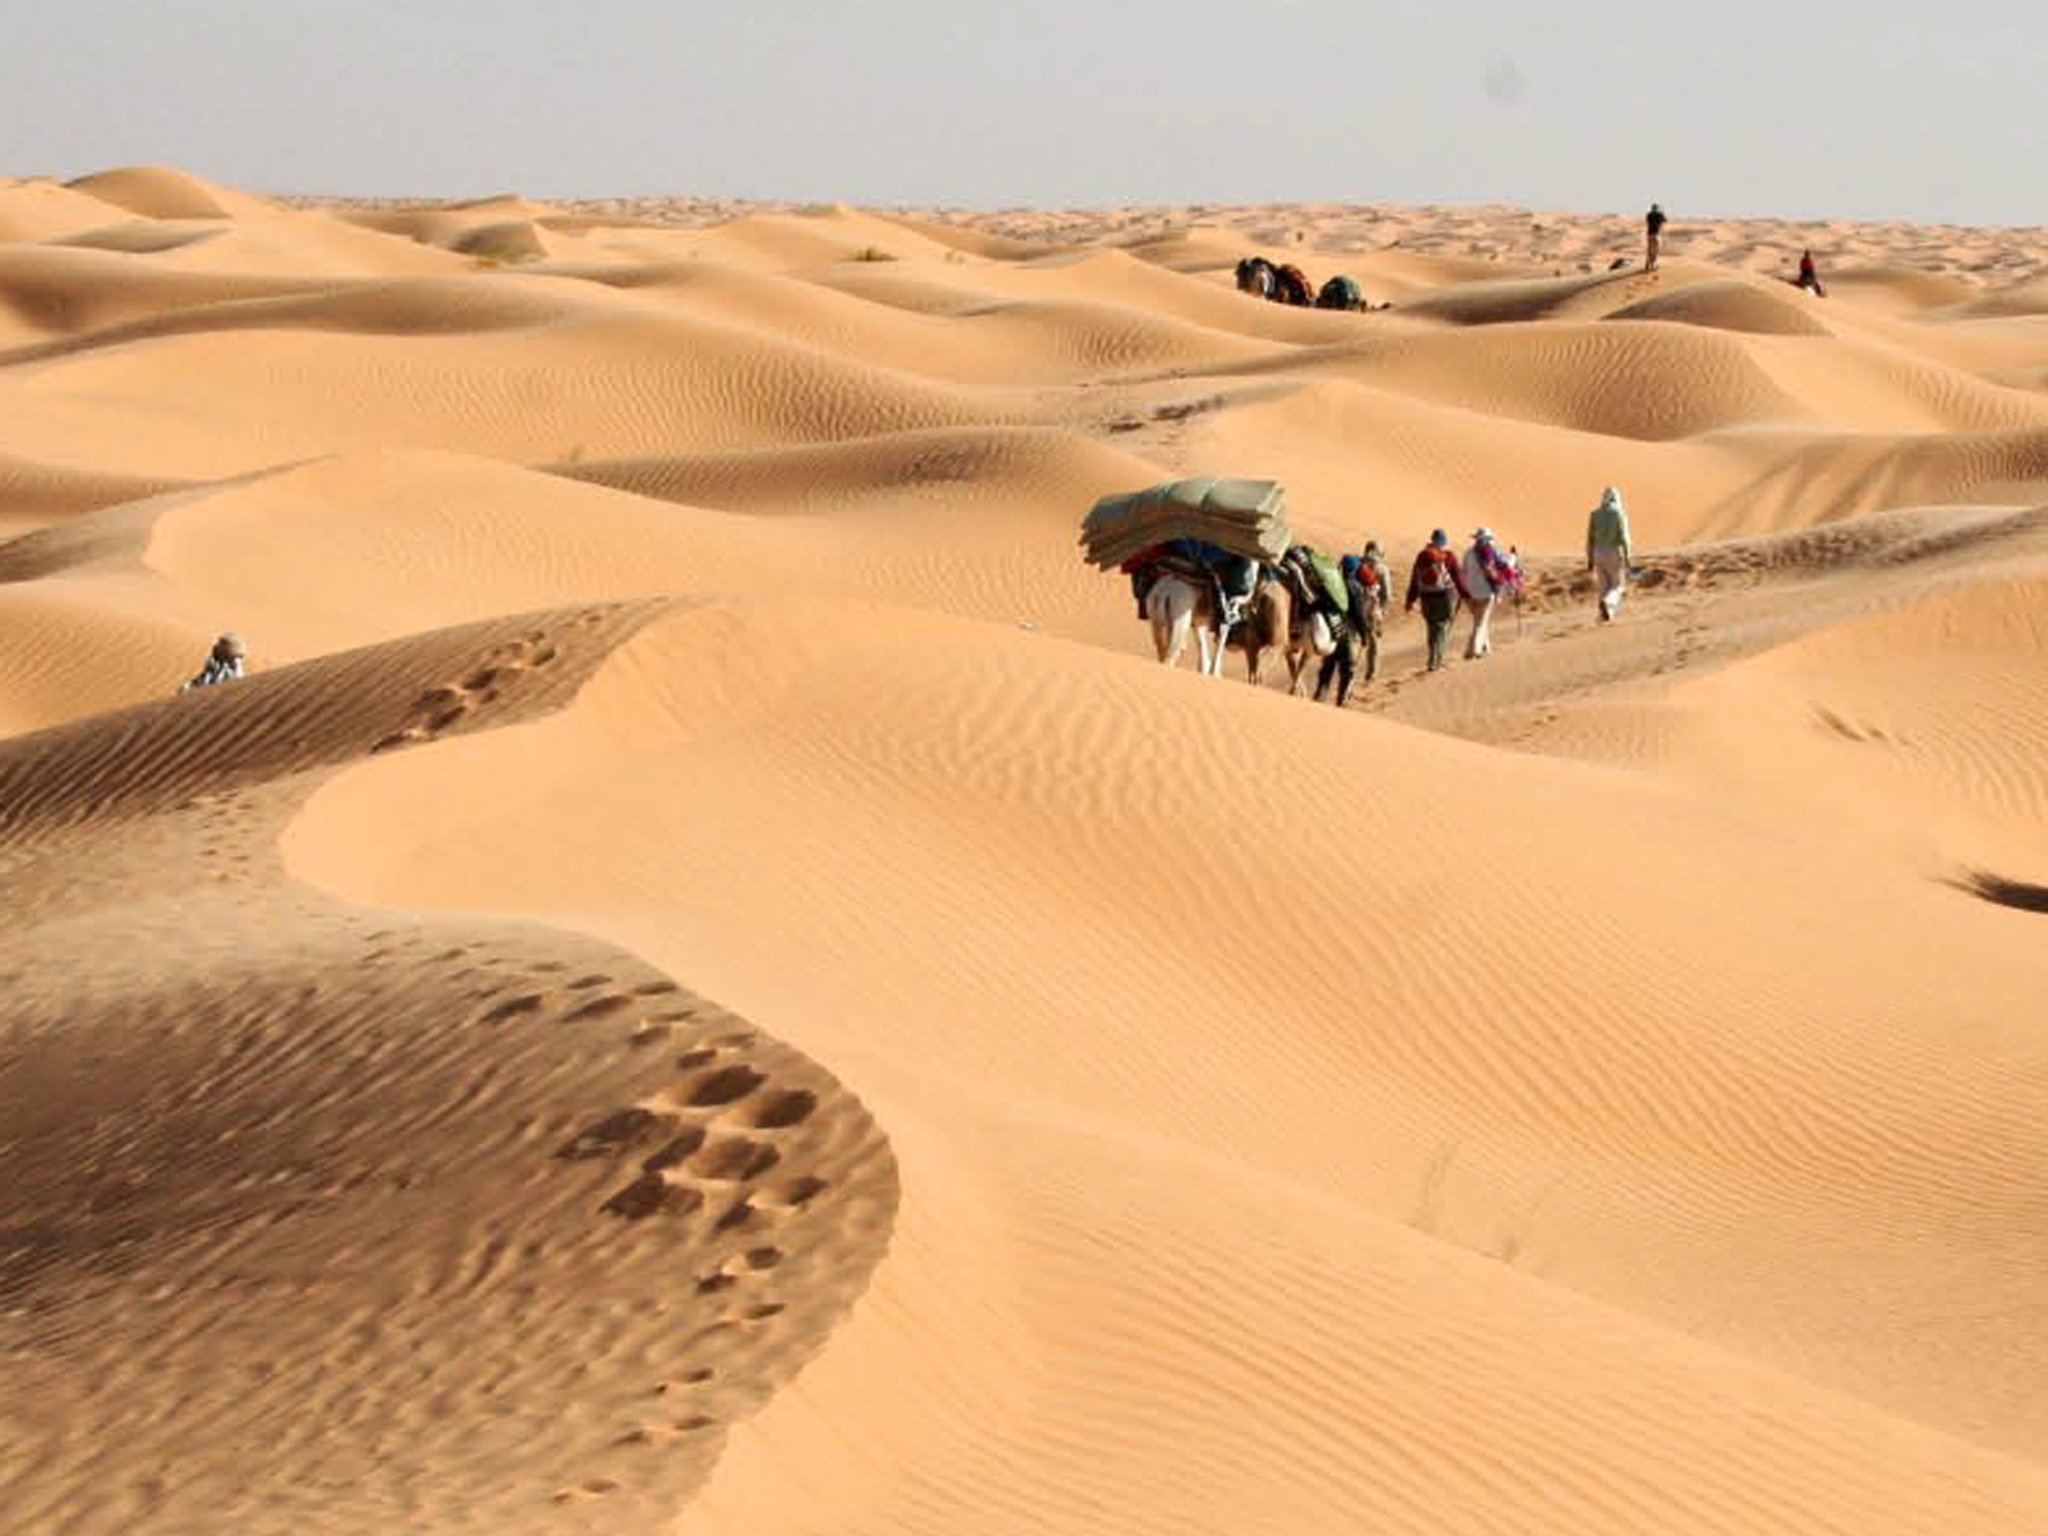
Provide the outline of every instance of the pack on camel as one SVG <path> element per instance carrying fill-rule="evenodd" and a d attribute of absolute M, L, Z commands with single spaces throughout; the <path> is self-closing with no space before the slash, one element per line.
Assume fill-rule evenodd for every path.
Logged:
<path fill-rule="evenodd" d="M 1292 619 L 1284 589 L 1262 579 L 1267 567 L 1290 547 L 1283 488 L 1275 481 L 1198 477 L 1102 497 L 1084 518 L 1081 540 L 1088 562 L 1101 569 L 1120 571 L 1130 579 L 1140 615 L 1150 624 L 1159 660 L 1175 666 L 1194 637 L 1199 670 L 1208 676 L 1220 673 L 1228 641 L 1244 652 L 1255 681 L 1265 653 L 1285 646 Z"/>
<path fill-rule="evenodd" d="M 1316 291 L 1300 268 L 1291 264 L 1277 264 L 1261 256 L 1251 256 L 1241 260 L 1236 267 L 1236 285 L 1240 291 L 1270 301 L 1298 307 L 1312 307 L 1316 301 Z"/>
<path fill-rule="evenodd" d="M 1310 627 L 1296 621 L 1294 605 L 1287 584 L 1268 568 L 1261 568 L 1257 584 L 1226 630 L 1217 611 L 1218 587 L 1213 580 L 1182 569 L 1159 570 L 1147 589 L 1144 606 L 1159 661 L 1170 667 L 1178 665 L 1191 637 L 1197 642 L 1197 670 L 1207 675 L 1220 675 L 1226 653 L 1234 649 L 1245 656 L 1247 681 L 1256 687 L 1262 683 L 1265 658 L 1276 651 L 1285 658 L 1289 671 L 1290 693 L 1296 692 L 1311 655 L 1319 655 Z"/>
<path fill-rule="evenodd" d="M 1257 298 L 1271 300 L 1275 295 L 1277 275 L 1274 265 L 1264 257 L 1251 256 L 1240 260 L 1235 270 L 1236 288 L 1241 292 Z"/>

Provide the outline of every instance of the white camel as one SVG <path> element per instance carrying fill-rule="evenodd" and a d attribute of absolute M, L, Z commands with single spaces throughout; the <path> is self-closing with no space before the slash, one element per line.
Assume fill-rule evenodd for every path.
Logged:
<path fill-rule="evenodd" d="M 1213 589 L 1208 585 L 1169 571 L 1158 576 L 1146 594 L 1145 608 L 1160 662 L 1171 668 L 1178 665 L 1192 631 L 1198 646 L 1198 671 L 1205 675 L 1220 675 L 1224 653 Z"/>
<path fill-rule="evenodd" d="M 1269 577 L 1261 579 L 1243 611 L 1243 618 L 1226 637 L 1219 632 L 1214 586 L 1172 571 L 1160 575 L 1146 595 L 1146 611 L 1160 661 L 1169 667 L 1177 666 L 1192 633 L 1198 645 L 1198 671 L 1205 675 L 1220 675 L 1229 649 L 1245 652 L 1248 681 L 1257 687 L 1262 681 L 1264 655 L 1280 651 L 1288 667 L 1290 695 L 1300 691 L 1307 666 L 1336 648 L 1326 620 L 1317 615 L 1305 620 L 1297 613 L 1285 582 Z"/>

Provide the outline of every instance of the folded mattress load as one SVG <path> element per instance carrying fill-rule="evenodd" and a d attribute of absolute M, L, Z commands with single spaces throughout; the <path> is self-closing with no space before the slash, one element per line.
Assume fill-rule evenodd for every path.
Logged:
<path fill-rule="evenodd" d="M 1208 543 L 1237 556 L 1260 562 L 1276 562 L 1292 542 L 1286 519 L 1284 490 L 1278 481 L 1197 477 L 1167 482 L 1139 491 L 1103 497 L 1086 516 L 1080 540 L 1087 560 L 1101 569 L 1113 569 L 1159 545 L 1183 539 Z"/>

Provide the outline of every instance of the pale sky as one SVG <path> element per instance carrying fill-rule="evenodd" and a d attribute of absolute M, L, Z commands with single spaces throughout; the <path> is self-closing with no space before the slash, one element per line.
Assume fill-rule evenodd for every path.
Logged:
<path fill-rule="evenodd" d="M 2048 11 L 2042 0 L 1863 0 L 1854 6 L 1737 0 L 1675 6 L 1613 0 L 1342 3 L 1337 0 L 1050 0 L 1001 6 L 958 0 L 352 0 L 0 0 L 9 13 L 0 55 L 0 172 L 68 176 L 122 164 L 166 162 L 251 191 L 451 196 L 518 190 L 541 198 L 656 193 L 982 207 L 1195 201 L 1506 202 L 1549 210 L 1634 212 L 1658 198 L 1675 214 L 1871 217 L 2035 225 L 2048 223 Z"/>

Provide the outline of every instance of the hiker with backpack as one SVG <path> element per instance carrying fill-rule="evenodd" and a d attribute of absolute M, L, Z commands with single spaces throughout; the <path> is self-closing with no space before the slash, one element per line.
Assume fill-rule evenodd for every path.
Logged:
<path fill-rule="evenodd" d="M 1654 271 L 1658 264 L 1662 231 L 1667 221 L 1666 216 L 1660 205 L 1653 201 L 1645 217 L 1646 245 L 1645 271 Z"/>
<path fill-rule="evenodd" d="M 232 631 L 218 637 L 199 673 L 182 684 L 179 690 L 181 694 L 195 689 L 241 679 L 245 674 L 246 651 L 241 638 Z"/>
<path fill-rule="evenodd" d="M 1473 627 L 1469 638 L 1466 659 L 1478 659 L 1491 653 L 1491 620 L 1499 597 L 1504 594 L 1519 596 L 1521 580 L 1518 564 L 1500 549 L 1491 530 L 1483 527 L 1475 530 L 1461 563 L 1462 586 L 1466 606 L 1473 619 Z"/>
<path fill-rule="evenodd" d="M 1348 612 L 1333 616 L 1331 627 L 1335 647 L 1321 662 L 1313 695 L 1313 702 L 1322 703 L 1334 678 L 1337 684 L 1334 703 L 1339 709 L 1345 706 L 1354 685 L 1359 644 L 1354 614 Z M 1347 587 L 1354 587 L 1353 596 L 1357 596 L 1354 583 L 1347 582 Z"/>
<path fill-rule="evenodd" d="M 1358 617 L 1358 637 L 1364 661 L 1364 682 L 1369 684 L 1376 678 L 1385 615 L 1392 603 L 1391 573 L 1377 541 L 1368 539 L 1362 555 L 1345 557 L 1346 576 L 1356 575 L 1365 601 L 1364 608 L 1355 610 Z"/>
<path fill-rule="evenodd" d="M 1429 541 L 1415 558 L 1405 598 L 1404 611 L 1413 612 L 1420 603 L 1428 638 L 1427 671 L 1434 672 L 1444 667 L 1449 638 L 1459 600 L 1466 596 L 1460 560 L 1452 550 L 1446 530 L 1434 529 Z"/>
<path fill-rule="evenodd" d="M 1628 580 L 1631 545 L 1629 524 L 1619 488 L 1610 485 L 1603 492 L 1601 503 L 1589 514 L 1586 539 L 1587 569 L 1596 579 L 1599 622 L 1611 622 L 1617 615 Z"/>
<path fill-rule="evenodd" d="M 1333 677 L 1337 680 L 1336 707 L 1344 707 L 1354 686 L 1358 656 L 1362 646 L 1371 645 L 1376 658 L 1377 642 L 1373 628 L 1378 618 L 1379 599 L 1374 575 L 1357 556 L 1344 556 L 1338 566 L 1347 601 L 1343 611 L 1332 610 L 1335 649 L 1322 661 L 1313 698 L 1320 703 L 1328 691 Z"/>

